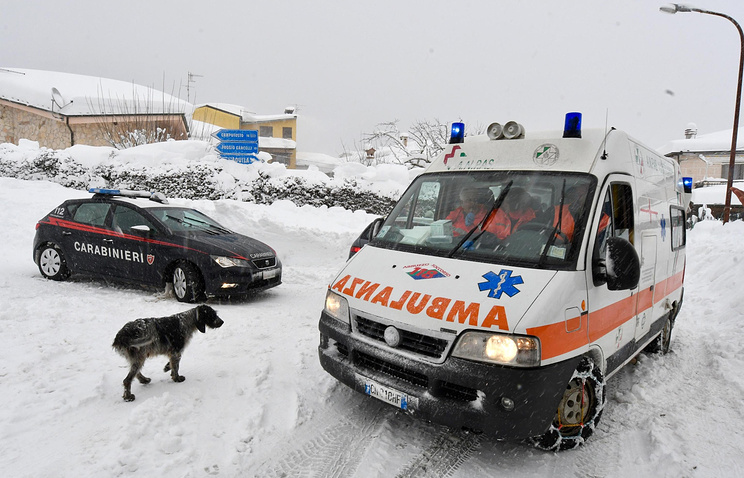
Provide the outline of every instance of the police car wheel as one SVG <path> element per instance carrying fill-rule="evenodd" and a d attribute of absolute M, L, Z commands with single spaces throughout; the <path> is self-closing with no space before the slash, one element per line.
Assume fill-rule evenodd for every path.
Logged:
<path fill-rule="evenodd" d="M 183 302 L 194 302 L 203 298 L 204 292 L 204 287 L 203 280 L 200 273 L 196 267 L 187 262 L 181 262 L 175 268 L 172 273 L 173 287 L 175 295 L 178 301 Z"/>
<path fill-rule="evenodd" d="M 60 281 L 68 278 L 70 274 L 64 255 L 61 249 L 57 246 L 48 244 L 42 247 L 39 254 L 38 268 L 43 276 L 48 279 Z"/>
<path fill-rule="evenodd" d="M 548 451 L 556 451 L 576 448 L 592 435 L 601 416 L 605 403 L 605 382 L 601 372 L 592 359 L 588 357 L 583 357 L 567 386 L 552 424 L 546 433 L 540 436 L 531 438 L 532 444 L 537 448 Z"/>

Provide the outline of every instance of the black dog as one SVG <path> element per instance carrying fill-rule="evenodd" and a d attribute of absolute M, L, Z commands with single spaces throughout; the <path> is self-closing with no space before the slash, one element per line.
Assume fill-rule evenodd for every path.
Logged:
<path fill-rule="evenodd" d="M 170 371 L 172 379 L 176 382 L 182 382 L 186 378 L 178 374 L 181 355 L 196 329 L 204 334 L 206 327 L 219 328 L 224 322 L 210 306 L 201 305 L 190 310 L 167 317 L 138 319 L 128 323 L 118 332 L 112 345 L 115 350 L 128 360 L 131 369 L 123 382 L 124 388 L 124 393 L 123 397 L 125 401 L 133 401 L 136 397 L 131 392 L 131 384 L 135 375 L 142 384 L 148 384 L 152 380 L 144 376 L 140 372 L 147 358 L 158 355 L 169 355 L 169 361 L 164 368 L 165 373 Z"/>

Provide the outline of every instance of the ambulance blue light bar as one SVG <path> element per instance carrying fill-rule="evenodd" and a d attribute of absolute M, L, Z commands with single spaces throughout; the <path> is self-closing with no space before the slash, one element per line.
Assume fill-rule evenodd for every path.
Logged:
<path fill-rule="evenodd" d="M 581 128 L 582 114 L 578 112 L 571 112 L 566 114 L 564 127 L 563 138 L 581 138 Z"/>
<path fill-rule="evenodd" d="M 454 122 L 451 126 L 451 131 L 449 143 L 450 144 L 464 143 L 465 129 L 464 123 L 460 122 Z"/>
<path fill-rule="evenodd" d="M 683 185 L 683 189 L 685 193 L 692 193 L 693 179 L 692 177 L 683 177 L 682 180 Z"/>
<path fill-rule="evenodd" d="M 101 195 L 117 196 L 139 198 L 145 198 L 162 203 L 167 203 L 167 200 L 163 194 L 158 192 L 138 191 L 122 189 L 91 188 L 90 188 L 88 192 Z"/>

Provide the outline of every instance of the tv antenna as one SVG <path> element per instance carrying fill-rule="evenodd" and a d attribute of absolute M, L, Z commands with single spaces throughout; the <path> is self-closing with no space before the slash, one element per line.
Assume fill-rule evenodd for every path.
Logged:
<path fill-rule="evenodd" d="M 190 102 L 190 87 L 191 83 L 195 83 L 195 78 L 203 77 L 203 75 L 201 75 L 195 74 L 189 71 L 187 75 L 187 102 L 191 103 Z"/>

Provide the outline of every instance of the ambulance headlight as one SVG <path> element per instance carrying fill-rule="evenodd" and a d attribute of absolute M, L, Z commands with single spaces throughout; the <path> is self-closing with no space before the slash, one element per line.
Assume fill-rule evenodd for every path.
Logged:
<path fill-rule="evenodd" d="M 331 316 L 347 324 L 350 324 L 350 319 L 348 301 L 343 297 L 330 290 L 328 290 L 325 303 L 325 311 Z"/>
<path fill-rule="evenodd" d="M 456 357 L 484 362 L 521 367 L 532 367 L 540 365 L 540 343 L 537 337 L 487 333 L 470 331 L 464 333 L 459 339 L 452 353 Z"/>
<path fill-rule="evenodd" d="M 235 267 L 250 267 L 250 262 L 246 260 L 242 259 L 223 256 L 218 256 L 212 255 L 211 258 L 219 265 L 224 268 Z"/>

